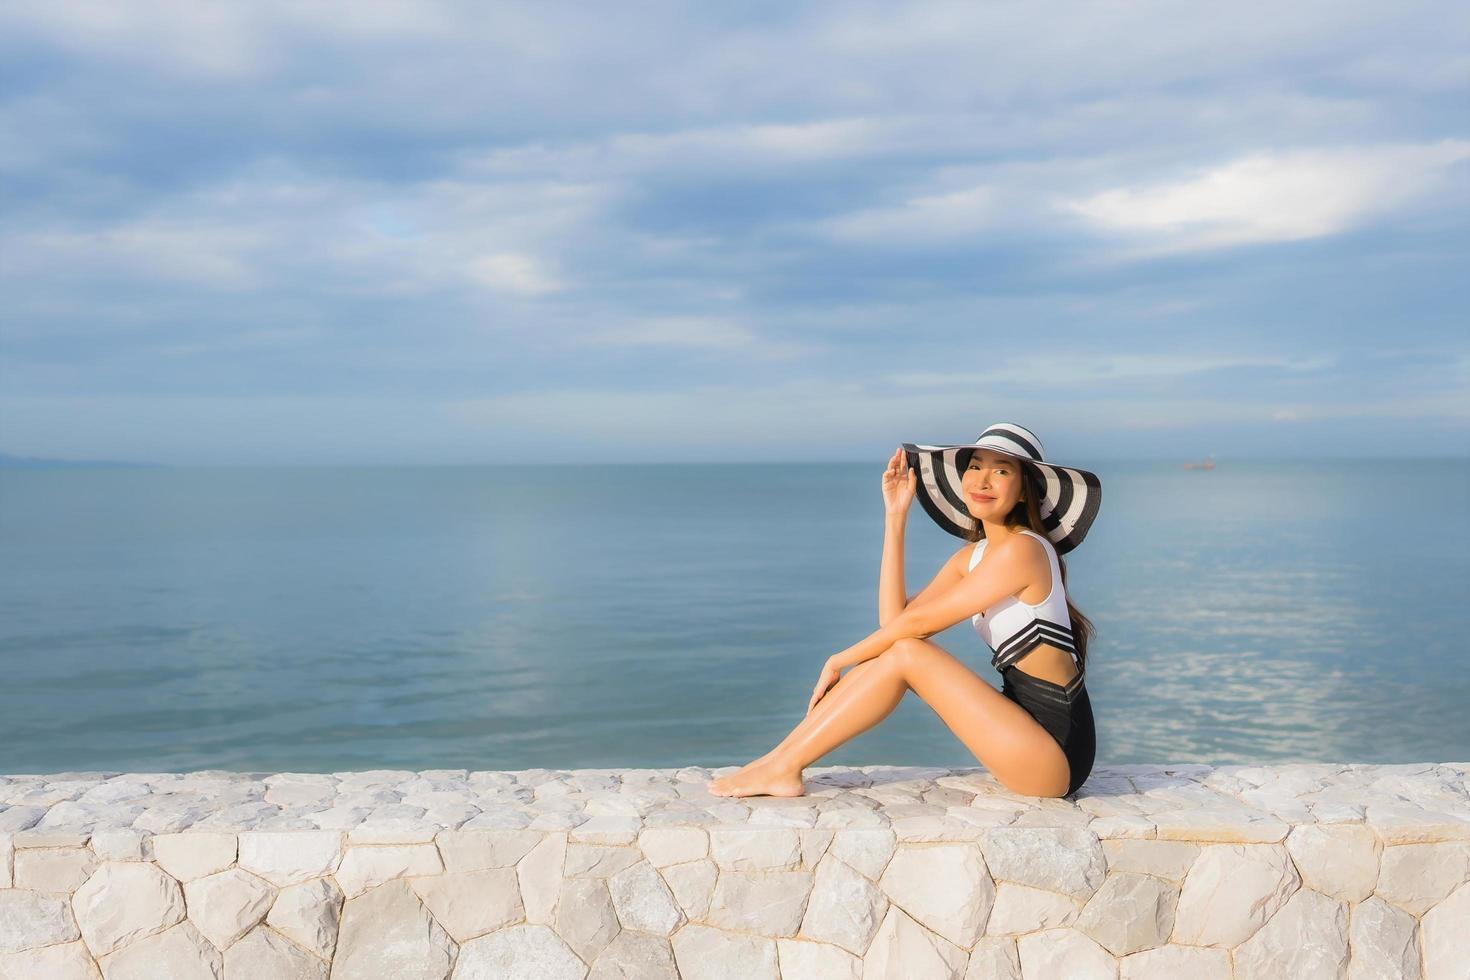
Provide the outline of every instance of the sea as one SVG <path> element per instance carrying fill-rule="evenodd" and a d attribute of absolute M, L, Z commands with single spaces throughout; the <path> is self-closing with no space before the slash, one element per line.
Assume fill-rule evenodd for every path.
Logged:
<path fill-rule="evenodd" d="M 721 766 L 742 764 L 768 751 L 802 718 L 824 660 L 877 630 L 877 584 L 884 529 L 880 462 L 360 467 L 41 468 L 0 470 L 0 773 L 491 769 Z M 1098 732 L 1098 763 L 1470 762 L 1470 459 L 1217 460 L 1214 470 L 1190 470 L 1173 461 L 1073 460 L 1102 478 L 1102 509 L 1085 543 L 1065 557 L 1070 597 L 1097 626 L 1086 674 Z M 978 766 L 933 710 L 910 691 L 893 714 L 813 765 Z M 917 593 L 958 545 L 914 503 L 906 530 L 906 592 Z M 931 638 L 998 689 L 989 651 L 965 620 Z"/>

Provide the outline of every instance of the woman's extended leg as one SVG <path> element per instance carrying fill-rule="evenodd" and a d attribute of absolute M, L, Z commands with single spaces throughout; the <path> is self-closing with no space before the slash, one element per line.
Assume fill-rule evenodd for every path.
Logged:
<path fill-rule="evenodd" d="M 710 782 L 710 791 L 718 795 L 802 795 L 801 770 L 841 744 L 877 724 L 893 710 L 905 690 L 911 689 L 923 699 L 978 759 L 1006 787 L 1023 795 L 1062 796 L 1068 783 L 1069 765 L 1059 745 L 1034 718 L 938 645 L 914 638 L 900 641 L 877 658 L 852 668 L 776 749 L 741 770 Z M 837 698 L 840 687 L 849 689 Z"/>
<path fill-rule="evenodd" d="M 790 757 L 820 757 L 827 749 L 812 755 L 813 740 L 838 745 L 874 726 L 893 711 L 909 688 L 906 682 L 879 657 L 849 668 L 784 740 L 769 752 L 736 772 L 712 781 L 709 789 L 717 795 L 748 795 L 728 791 L 748 786 L 751 776 L 760 777 L 763 795 L 795 796 L 804 792 L 799 768 L 793 773 L 783 760 Z"/>

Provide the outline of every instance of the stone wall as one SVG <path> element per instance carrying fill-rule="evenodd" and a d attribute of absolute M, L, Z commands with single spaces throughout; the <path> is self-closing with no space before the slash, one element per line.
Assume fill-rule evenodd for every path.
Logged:
<path fill-rule="evenodd" d="M 0 777 L 0 978 L 22 980 L 85 978 L 536 978 L 812 978 L 1168 978 L 1464 978 L 1470 975 L 1470 765 L 1099 766 L 1073 801 L 1020 797 L 1001 788 L 983 769 L 811 768 L 806 797 L 729 799 L 707 794 L 707 769 L 137 774 L 95 772 Z"/>

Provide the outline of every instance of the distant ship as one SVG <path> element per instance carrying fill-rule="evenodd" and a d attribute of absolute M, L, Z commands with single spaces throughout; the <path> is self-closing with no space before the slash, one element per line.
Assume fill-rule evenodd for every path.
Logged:
<path fill-rule="evenodd" d="M 1211 470 L 1215 467 L 1214 459 L 1212 454 L 1201 462 L 1187 462 L 1183 464 L 1183 468 L 1188 469 Z"/>

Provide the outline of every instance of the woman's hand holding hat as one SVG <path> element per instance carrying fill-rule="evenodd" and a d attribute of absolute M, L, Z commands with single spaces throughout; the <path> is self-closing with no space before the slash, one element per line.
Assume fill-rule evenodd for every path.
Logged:
<path fill-rule="evenodd" d="M 883 475 L 882 486 L 886 514 L 906 514 L 915 497 L 917 482 L 917 474 L 908 464 L 907 457 L 902 448 L 896 450 Z"/>

